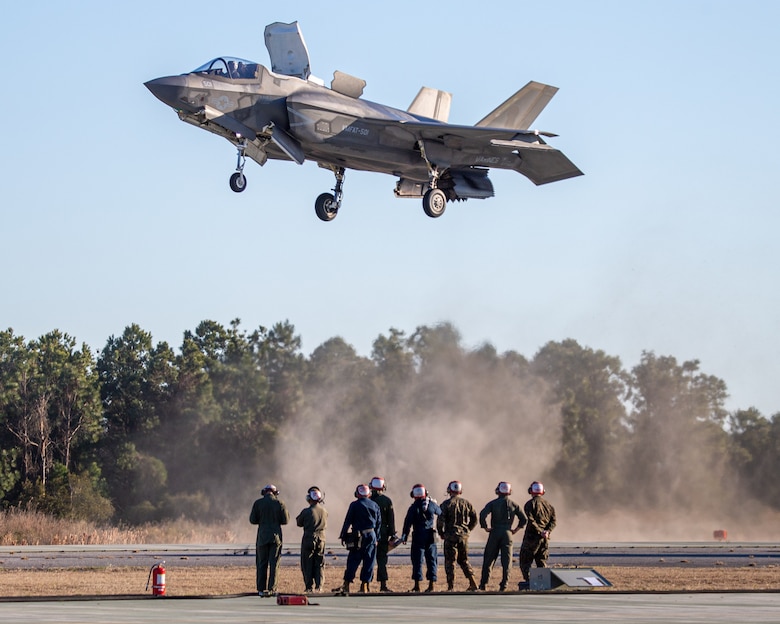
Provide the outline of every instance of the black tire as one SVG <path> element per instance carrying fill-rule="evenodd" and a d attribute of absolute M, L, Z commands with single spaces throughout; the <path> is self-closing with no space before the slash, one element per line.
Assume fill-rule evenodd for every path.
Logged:
<path fill-rule="evenodd" d="M 317 217 L 321 220 L 326 222 L 331 221 L 337 216 L 338 211 L 338 207 L 336 204 L 334 195 L 329 193 L 323 193 L 316 198 L 315 205 L 315 210 Z"/>
<path fill-rule="evenodd" d="M 432 218 L 438 218 L 445 212 L 447 199 L 445 193 L 441 190 L 437 188 L 428 190 L 423 197 L 423 208 L 426 215 Z"/>
<path fill-rule="evenodd" d="M 242 172 L 236 172 L 231 175 L 230 180 L 230 189 L 237 193 L 243 192 L 246 188 L 247 182 L 245 177 Z"/>

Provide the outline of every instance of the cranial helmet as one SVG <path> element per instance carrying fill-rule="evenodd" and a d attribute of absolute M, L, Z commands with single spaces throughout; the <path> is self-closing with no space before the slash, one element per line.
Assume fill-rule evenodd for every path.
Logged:
<path fill-rule="evenodd" d="M 356 487 L 355 494 L 355 498 L 366 498 L 370 496 L 370 487 L 366 484 L 360 484 Z"/>
<path fill-rule="evenodd" d="M 417 499 L 422 499 L 427 497 L 427 491 L 424 485 L 420 483 L 415 484 L 410 492 L 410 497 Z"/>
<path fill-rule="evenodd" d="M 462 483 L 458 481 L 451 481 L 447 487 L 447 494 L 462 494 Z"/>
<path fill-rule="evenodd" d="M 311 486 L 307 492 L 306 497 L 307 502 L 314 502 L 318 503 L 324 501 L 324 495 L 320 489 L 316 486 Z"/>
<path fill-rule="evenodd" d="M 503 481 L 497 485 L 495 492 L 499 495 L 510 495 L 512 492 L 512 487 L 510 483 Z"/>
<path fill-rule="evenodd" d="M 262 489 L 261 493 L 264 497 L 267 493 L 271 493 L 277 495 L 278 495 L 279 491 L 277 487 L 276 486 L 272 484 L 268 484 Z"/>
<path fill-rule="evenodd" d="M 534 496 L 540 496 L 545 494 L 545 490 L 544 486 L 541 482 L 535 481 L 528 487 L 528 493 Z"/>
<path fill-rule="evenodd" d="M 381 491 L 387 490 L 386 489 L 385 479 L 378 476 L 374 476 L 371 480 L 369 485 L 372 490 Z"/>

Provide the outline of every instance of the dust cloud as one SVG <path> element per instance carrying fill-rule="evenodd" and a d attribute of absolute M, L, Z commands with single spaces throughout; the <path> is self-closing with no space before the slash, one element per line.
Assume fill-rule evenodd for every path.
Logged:
<path fill-rule="evenodd" d="M 423 410 L 412 404 L 420 389 L 411 387 L 405 396 L 388 405 L 380 406 L 380 415 L 369 424 L 363 415 L 345 413 L 341 391 L 321 388 L 308 410 L 297 420 L 288 424 L 277 443 L 278 480 L 284 490 L 284 499 L 293 517 L 306 506 L 305 495 L 309 486 L 318 485 L 325 493 L 325 503 L 329 513 L 328 540 L 335 541 L 357 485 L 377 476 L 385 477 L 388 495 L 394 503 L 398 533 L 411 500 L 409 493 L 415 484 L 423 482 L 432 498 L 441 502 L 445 497 L 446 486 L 452 479 L 463 482 L 464 494 L 478 511 L 493 497 L 499 480 L 513 483 L 516 501 L 523 502 L 529 482 L 544 476 L 553 466 L 560 446 L 560 410 L 543 403 L 541 389 L 515 383 L 499 388 L 495 379 L 487 388 L 474 387 L 468 379 L 449 379 L 446 392 L 459 395 L 452 410 Z M 473 535 L 476 542 L 485 538 L 478 528 Z M 287 542 L 294 533 L 294 529 L 284 534 Z"/>
<path fill-rule="evenodd" d="M 291 525 L 285 529 L 285 543 L 295 543 L 301 536 L 293 518 L 306 506 L 305 493 L 313 484 L 323 489 L 329 514 L 328 541 L 335 542 L 356 486 L 376 476 L 384 476 L 395 510 L 398 533 L 411 500 L 408 495 L 414 483 L 424 483 L 432 497 L 442 502 L 449 480 L 460 480 L 477 513 L 490 500 L 499 481 L 509 481 L 513 486 L 512 498 L 522 506 L 528 498 L 526 491 L 532 480 L 544 481 L 547 499 L 557 508 L 558 522 L 553 541 L 560 543 L 596 542 L 713 541 L 713 531 L 726 530 L 730 541 L 780 540 L 780 514 L 742 496 L 722 456 L 712 453 L 706 428 L 702 434 L 663 426 L 644 432 L 639 446 L 618 450 L 604 446 L 599 464 L 620 474 L 620 484 L 597 493 L 575 491 L 570 484 L 555 482 L 554 469 L 561 453 L 563 426 L 560 407 L 546 402 L 546 386 L 537 378 L 519 378 L 503 373 L 485 377 L 443 371 L 436 380 L 435 396 L 448 398 L 431 402 L 436 407 L 424 408 L 425 389 L 416 380 L 404 393 L 377 406 L 355 403 L 350 380 L 317 389 L 298 418 L 286 424 L 277 440 L 273 473 L 259 480 L 276 483 L 291 514 Z M 487 536 L 479 527 L 472 533 L 472 543 L 484 542 Z"/>

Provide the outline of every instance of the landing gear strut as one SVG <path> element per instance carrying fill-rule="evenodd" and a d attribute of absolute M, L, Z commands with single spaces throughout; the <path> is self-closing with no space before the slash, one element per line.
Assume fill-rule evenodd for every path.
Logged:
<path fill-rule="evenodd" d="M 425 149 L 424 143 L 421 139 L 418 143 L 421 155 L 425 161 L 428 168 L 429 182 L 429 189 L 424 195 L 422 201 L 424 213 L 431 218 L 438 218 L 443 214 L 446 208 L 447 197 L 443 190 L 438 188 L 438 183 L 441 173 L 436 165 L 431 162 L 428 158 Z"/>
<path fill-rule="evenodd" d="M 246 139 L 242 138 L 237 145 L 237 163 L 236 172 L 231 175 L 230 180 L 230 189 L 237 193 L 242 192 L 246 189 L 246 178 L 243 173 L 245 162 Z"/>
<path fill-rule="evenodd" d="M 315 203 L 315 210 L 317 217 L 323 221 L 332 221 L 336 217 L 343 198 L 343 183 L 346 170 L 342 167 L 337 167 L 333 169 L 336 179 L 336 184 L 333 190 L 333 194 L 329 193 L 324 193 L 318 196 Z"/>

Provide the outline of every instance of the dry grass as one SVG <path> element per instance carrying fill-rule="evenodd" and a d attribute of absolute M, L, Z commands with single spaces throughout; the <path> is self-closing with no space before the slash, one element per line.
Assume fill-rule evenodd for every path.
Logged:
<path fill-rule="evenodd" d="M 619 567 L 603 566 L 597 570 L 613 584 L 613 588 L 599 591 L 748 591 L 769 590 L 780 591 L 780 566 L 727 568 L 641 567 Z M 150 594 L 145 588 L 149 572 L 148 568 L 124 567 L 56 570 L 0 570 L 0 583 L 5 597 L 54 596 L 131 595 Z M 255 571 L 253 566 L 239 567 L 182 567 L 168 566 L 166 576 L 168 596 L 228 595 L 255 592 Z M 278 590 L 283 593 L 301 593 L 304 588 L 299 570 L 294 566 L 282 566 Z M 394 565 L 389 568 L 390 587 L 397 591 L 406 591 L 412 586 L 410 565 Z M 343 567 L 326 567 L 325 591 L 329 591 L 340 584 L 343 572 Z M 457 570 L 455 590 L 464 591 L 468 584 Z M 509 588 L 514 588 L 520 579 L 519 570 L 513 567 Z M 495 574 L 488 589 L 497 590 Z M 440 590 L 444 588 L 443 580 L 436 587 Z"/>
<path fill-rule="evenodd" d="M 235 530 L 227 524 L 214 524 L 206 525 L 185 519 L 181 519 L 160 524 L 147 524 L 136 527 L 124 527 L 100 526 L 88 521 L 59 519 L 37 512 L 14 509 L 0 514 L 0 546 L 39 545 L 111 545 L 205 543 L 233 543 L 236 539 Z"/>

